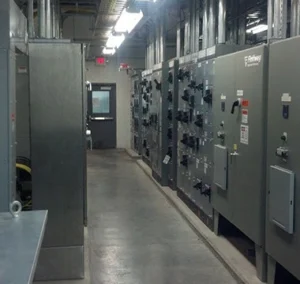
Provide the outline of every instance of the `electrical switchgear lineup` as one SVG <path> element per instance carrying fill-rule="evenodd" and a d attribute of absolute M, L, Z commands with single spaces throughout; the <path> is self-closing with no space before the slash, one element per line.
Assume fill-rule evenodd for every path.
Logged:
<path fill-rule="evenodd" d="M 260 280 L 266 280 L 266 265 L 268 265 L 268 283 L 275 284 L 275 274 L 277 262 L 299 279 L 298 254 L 300 249 L 299 236 L 300 219 L 297 219 L 297 211 L 300 204 L 296 177 L 300 169 L 298 142 L 300 138 L 297 131 L 299 121 L 296 110 L 300 102 L 298 94 L 300 87 L 297 76 L 300 72 L 300 63 L 291 55 L 297 53 L 300 43 L 300 38 L 293 38 L 268 45 L 263 45 L 237 52 L 237 47 L 223 45 L 209 49 L 155 66 L 153 70 L 144 71 L 141 83 L 143 91 L 142 99 L 143 111 L 142 124 L 143 158 L 152 169 L 154 177 L 163 185 L 170 185 L 200 218 L 209 227 L 218 233 L 223 230 L 220 216 L 225 218 L 251 240 L 255 251 L 257 275 Z"/>
<path fill-rule="evenodd" d="M 212 184 L 213 154 L 212 148 L 213 142 L 212 115 L 213 67 L 213 60 L 205 60 L 205 52 L 198 53 L 181 59 L 178 73 L 179 89 L 178 99 L 179 105 L 176 118 L 178 121 L 178 164 L 177 183 L 178 189 L 184 193 L 198 208 L 200 217 L 208 226 L 212 227 L 212 208 L 210 204 L 211 188 Z"/>
<path fill-rule="evenodd" d="M 140 74 L 136 74 L 132 76 L 131 80 L 132 88 L 131 86 L 132 91 L 131 98 L 131 134 L 132 132 L 131 139 L 131 147 L 136 153 L 141 154 L 142 152 L 142 140 L 141 135 L 142 127 L 141 123 L 142 119 L 142 105 L 140 102 L 142 98 L 142 88 L 140 84 L 141 80 Z"/>
<path fill-rule="evenodd" d="M 141 138 L 142 144 L 142 157 L 143 161 L 151 167 L 150 158 L 150 106 L 152 103 L 152 70 L 147 70 L 143 72 L 142 73 L 142 78 L 140 83 L 141 87 L 141 100 L 140 100 L 142 107 L 141 135 L 142 139 Z"/>

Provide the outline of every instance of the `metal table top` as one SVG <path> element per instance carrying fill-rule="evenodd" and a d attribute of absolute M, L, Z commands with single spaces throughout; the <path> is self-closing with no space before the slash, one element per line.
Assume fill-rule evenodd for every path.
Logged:
<path fill-rule="evenodd" d="M 47 211 L 32 211 L 30 212 L 21 212 L 18 218 L 13 218 L 10 213 L 0 213 L 0 283 L 11 284 L 27 284 L 32 283 L 44 234 L 47 218 Z"/>

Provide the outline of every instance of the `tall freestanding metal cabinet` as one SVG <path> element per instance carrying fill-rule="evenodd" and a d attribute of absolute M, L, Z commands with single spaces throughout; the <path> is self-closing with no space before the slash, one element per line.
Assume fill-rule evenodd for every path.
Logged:
<path fill-rule="evenodd" d="M 86 113 L 84 93 L 84 52 L 81 44 L 72 44 L 59 41 L 29 43 L 30 89 L 30 105 L 31 147 L 33 201 L 33 210 L 49 209 L 48 222 L 36 272 L 36 280 L 69 279 L 84 278 L 84 216 L 86 181 L 85 176 L 86 165 L 85 160 L 86 142 L 85 123 Z"/>
<path fill-rule="evenodd" d="M 269 275 L 268 283 L 274 283 L 275 261 L 279 263 L 300 280 L 299 260 L 300 244 L 300 219 L 299 215 L 300 205 L 300 186 L 297 182 L 297 178 L 300 174 L 300 152 L 299 143 L 300 139 L 299 128 L 300 116 L 299 118 L 300 102 L 300 95 L 299 97 L 300 83 L 299 77 L 300 71 L 300 63 L 296 56 L 299 53 L 300 37 L 296 37 L 290 39 L 278 42 L 270 45 L 269 68 L 269 89 L 268 112 L 267 179 L 267 203 L 266 226 L 266 250 L 269 256 Z"/>
<path fill-rule="evenodd" d="M 135 151 L 137 154 L 141 155 L 142 153 L 142 137 L 141 133 L 142 129 L 142 107 L 143 109 L 142 102 L 142 87 L 140 83 L 141 83 L 141 75 L 139 71 L 131 76 L 131 149 Z"/>
<path fill-rule="evenodd" d="M 154 66 L 152 76 L 152 91 L 150 94 L 150 118 L 149 122 L 150 126 L 150 157 L 153 177 L 158 181 L 161 185 L 166 186 L 168 185 L 168 164 L 164 163 L 164 158 L 168 152 L 168 145 L 169 143 L 167 135 L 168 126 L 169 124 L 167 116 L 169 107 L 167 98 L 168 90 L 168 83 L 167 79 L 168 75 L 168 66 L 167 62 L 163 62 Z"/>
<path fill-rule="evenodd" d="M 142 159 L 147 165 L 151 167 L 151 162 L 150 143 L 151 139 L 150 134 L 151 134 L 150 115 L 150 105 L 152 105 L 152 88 L 153 90 L 152 83 L 152 70 L 150 69 L 142 72 L 141 88 L 142 94 L 142 127 L 141 131 L 142 145 Z"/>
<path fill-rule="evenodd" d="M 217 58 L 215 65 L 216 70 L 215 89 L 213 100 L 214 142 L 214 187 L 212 193 L 212 204 L 215 211 L 215 229 L 217 230 L 219 217 L 217 218 L 219 213 L 232 223 L 256 244 L 256 262 L 258 277 L 262 279 L 265 277 L 264 245 L 265 199 L 265 165 L 266 127 L 267 85 L 268 51 L 266 46 L 260 46 L 243 51 Z"/>

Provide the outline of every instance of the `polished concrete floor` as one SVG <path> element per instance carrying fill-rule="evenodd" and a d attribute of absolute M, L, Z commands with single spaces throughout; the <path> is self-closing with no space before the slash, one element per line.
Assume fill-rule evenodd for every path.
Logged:
<path fill-rule="evenodd" d="M 88 155 L 88 238 L 90 277 L 90 284 L 194 284 L 237 283 L 231 275 L 205 245 L 159 191 L 153 183 L 131 158 L 121 151 L 94 151 Z M 88 282 L 71 282 L 67 284 L 84 283 Z M 59 284 L 65 282 L 54 282 Z"/>

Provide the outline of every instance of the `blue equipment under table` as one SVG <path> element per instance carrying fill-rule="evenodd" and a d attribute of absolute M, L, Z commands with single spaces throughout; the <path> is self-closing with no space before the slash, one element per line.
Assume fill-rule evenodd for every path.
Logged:
<path fill-rule="evenodd" d="M 29 212 L 21 212 L 18 217 L 14 218 L 10 213 L 0 213 L 0 283 L 11 284 L 28 284 L 32 283 L 37 263 L 46 225 L 48 211 L 31 211 Z"/>

